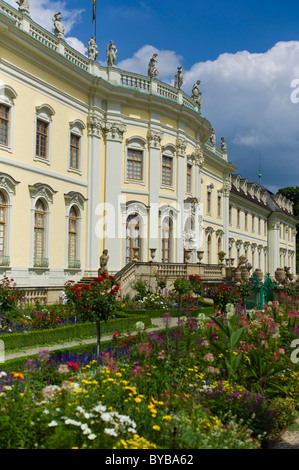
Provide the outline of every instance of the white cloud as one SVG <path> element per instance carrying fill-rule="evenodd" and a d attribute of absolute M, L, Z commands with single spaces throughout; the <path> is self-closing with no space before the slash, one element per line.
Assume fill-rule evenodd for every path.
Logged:
<path fill-rule="evenodd" d="M 40 0 L 30 0 L 30 15 L 33 20 L 37 23 L 42 26 L 46 29 L 52 32 L 53 24 L 52 18 L 55 13 L 61 12 L 62 16 L 62 22 L 65 27 L 66 35 L 70 32 L 74 25 L 78 23 L 81 19 L 81 15 L 84 10 L 82 9 L 69 9 L 67 6 L 66 1 Z M 15 0 L 6 0 L 6 2 L 13 6 L 17 10 L 18 6 Z"/>
<path fill-rule="evenodd" d="M 121 69 L 144 75 L 147 75 L 148 64 L 153 54 L 156 53 L 158 54 L 157 61 L 158 75 L 158 79 L 163 81 L 170 82 L 176 73 L 177 67 L 181 65 L 183 57 L 179 55 L 174 51 L 168 50 L 159 50 L 153 46 L 149 45 L 145 45 L 133 55 L 133 57 L 123 60 L 116 65 Z"/>
<path fill-rule="evenodd" d="M 84 43 L 76 38 L 77 37 L 67 37 L 66 40 L 67 43 L 73 48 L 79 52 L 84 55 L 87 55 L 87 52 L 88 50 Z"/>

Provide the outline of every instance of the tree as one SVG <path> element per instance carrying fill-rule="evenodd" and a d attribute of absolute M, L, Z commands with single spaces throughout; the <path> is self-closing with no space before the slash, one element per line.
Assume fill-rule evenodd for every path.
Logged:
<path fill-rule="evenodd" d="M 295 186 L 297 187 L 290 187 L 282 188 L 278 190 L 278 193 L 282 195 L 288 199 L 293 202 L 294 206 L 293 208 L 294 216 L 298 219 L 298 223 L 296 229 L 297 229 L 296 242 L 296 255 L 297 253 L 296 262 L 296 268 L 297 274 L 299 271 L 299 186 Z"/>
<path fill-rule="evenodd" d="M 95 279 L 90 284 L 84 285 L 76 284 L 71 281 L 66 284 L 65 290 L 68 303 L 75 307 L 76 312 L 80 315 L 82 321 L 92 321 L 96 323 L 97 333 L 97 356 L 100 357 L 101 353 L 101 348 L 100 344 L 101 338 L 101 322 L 103 321 L 107 322 L 111 314 L 115 308 L 116 300 L 116 296 L 119 290 L 119 286 L 115 281 L 113 276 L 102 274 L 101 276 Z"/>

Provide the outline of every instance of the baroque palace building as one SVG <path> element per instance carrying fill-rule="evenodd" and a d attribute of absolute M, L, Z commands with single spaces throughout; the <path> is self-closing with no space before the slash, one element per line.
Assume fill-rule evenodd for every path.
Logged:
<path fill-rule="evenodd" d="M 277 267 L 289 266 L 295 273 L 295 229 L 296 225 L 291 202 L 236 174 L 237 167 L 229 162 L 225 141 L 218 147 L 211 123 L 202 115 L 199 95 L 187 96 L 181 89 L 179 74 L 173 87 L 158 80 L 154 74 L 145 76 L 119 70 L 111 60 L 105 68 L 95 60 L 95 45 L 90 42 L 89 57 L 82 55 L 66 43 L 59 15 L 54 18 L 53 34 L 31 20 L 29 9 L 15 8 L 0 0 L 0 97 L 1 117 L 0 140 L 0 273 L 14 278 L 18 286 L 63 286 L 68 279 L 76 280 L 97 275 L 101 253 L 106 249 L 109 254 L 109 272 L 116 273 L 135 257 L 146 262 L 150 260 L 150 249 L 156 249 L 156 260 L 165 263 L 183 263 L 187 249 L 192 250 L 190 262 L 197 262 L 196 251 L 203 251 L 203 263 L 215 266 L 218 262 L 218 254 L 221 250 L 236 264 L 240 255 L 245 254 L 253 267 L 274 274 Z"/>

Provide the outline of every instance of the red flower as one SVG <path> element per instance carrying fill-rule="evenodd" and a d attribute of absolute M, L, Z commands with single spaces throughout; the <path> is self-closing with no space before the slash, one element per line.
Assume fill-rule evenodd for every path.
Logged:
<path fill-rule="evenodd" d="M 78 365 L 73 362 L 69 362 L 68 365 L 69 367 L 73 368 L 74 372 L 75 371 L 78 369 Z"/>

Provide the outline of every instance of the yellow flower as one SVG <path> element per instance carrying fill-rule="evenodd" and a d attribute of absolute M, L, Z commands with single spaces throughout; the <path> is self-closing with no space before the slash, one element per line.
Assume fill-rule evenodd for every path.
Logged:
<path fill-rule="evenodd" d="M 160 431 L 160 426 L 156 425 L 155 425 L 151 428 L 156 431 Z"/>
<path fill-rule="evenodd" d="M 172 416 L 168 415 L 164 415 L 166 416 L 163 416 L 162 420 L 164 420 L 168 421 L 172 420 Z"/>
<path fill-rule="evenodd" d="M 141 398 L 137 397 L 133 400 L 137 403 L 140 403 L 142 401 Z"/>

